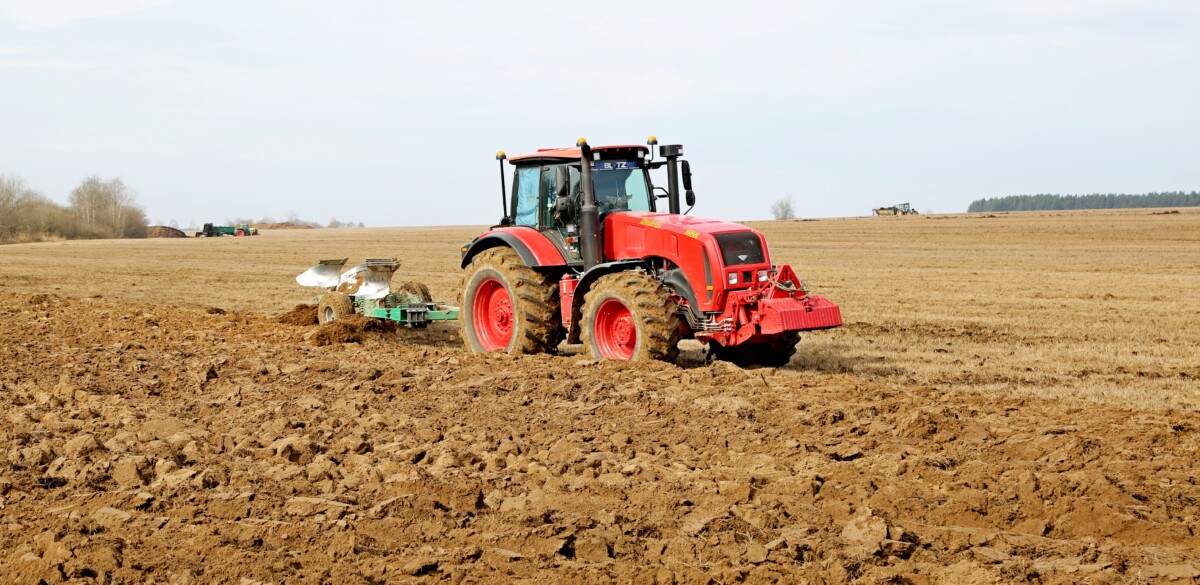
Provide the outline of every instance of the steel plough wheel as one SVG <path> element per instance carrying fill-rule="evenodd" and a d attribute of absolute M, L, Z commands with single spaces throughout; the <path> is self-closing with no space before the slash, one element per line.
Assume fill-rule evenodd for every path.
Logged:
<path fill-rule="evenodd" d="M 401 293 L 414 300 L 410 302 L 420 302 L 427 303 L 432 302 L 432 296 L 427 286 L 422 283 L 411 281 L 403 281 L 397 286 L 392 287 L 399 293 Z"/>
<path fill-rule="evenodd" d="M 321 297 L 318 306 L 318 322 L 322 325 L 353 314 L 353 303 L 352 298 L 342 293 L 334 292 L 328 292 Z"/>
<path fill-rule="evenodd" d="M 599 277 L 587 294 L 581 322 L 581 339 L 587 351 L 597 359 L 642 360 L 654 359 L 671 362 L 677 357 L 680 334 L 679 320 L 669 295 L 662 284 L 649 275 L 638 272 L 623 272 Z"/>
<path fill-rule="evenodd" d="M 566 334 L 561 324 L 560 305 L 557 280 L 550 274 L 541 273 L 525 265 L 516 252 L 509 248 L 493 248 L 482 252 L 473 258 L 464 280 L 460 314 L 462 338 L 469 350 L 478 353 L 501 351 L 513 354 L 553 353 Z"/>

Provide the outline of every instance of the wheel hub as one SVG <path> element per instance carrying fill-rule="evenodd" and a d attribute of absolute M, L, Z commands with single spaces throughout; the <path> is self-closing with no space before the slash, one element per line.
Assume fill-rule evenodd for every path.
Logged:
<path fill-rule="evenodd" d="M 627 313 L 617 318 L 613 326 L 613 332 L 615 341 L 620 345 L 631 345 L 636 339 L 636 331 L 633 326 L 632 317 Z"/>
<path fill-rule="evenodd" d="M 511 297 L 506 287 L 496 279 L 488 279 L 479 285 L 474 299 L 472 318 L 476 335 L 485 352 L 506 349 L 512 339 L 515 319 Z"/>
<path fill-rule="evenodd" d="M 625 304 L 617 299 L 610 299 L 602 303 L 596 314 L 593 335 L 595 344 L 604 358 L 628 360 L 632 358 L 637 344 L 637 326 L 633 314 Z"/>

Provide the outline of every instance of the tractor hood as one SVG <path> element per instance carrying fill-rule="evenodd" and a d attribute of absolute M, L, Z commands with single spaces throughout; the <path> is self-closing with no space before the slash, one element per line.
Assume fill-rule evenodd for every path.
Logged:
<path fill-rule="evenodd" d="M 605 218 L 605 227 L 628 225 L 636 225 L 669 231 L 681 235 L 694 238 L 701 234 L 713 234 L 731 232 L 759 232 L 743 225 L 724 221 L 691 216 L 665 213 L 643 212 L 619 212 L 610 214 Z"/>
<path fill-rule="evenodd" d="M 687 263 L 688 257 L 701 249 L 706 249 L 711 259 L 719 259 L 727 255 L 718 241 L 718 235 L 738 233 L 754 235 L 742 239 L 747 244 L 757 248 L 749 257 L 735 262 L 739 264 L 770 265 L 765 240 L 759 231 L 740 224 L 697 217 L 665 213 L 641 212 L 618 212 L 607 215 L 604 220 L 605 236 L 605 257 L 610 260 L 643 257 L 649 255 L 664 257 L 681 266 Z"/>

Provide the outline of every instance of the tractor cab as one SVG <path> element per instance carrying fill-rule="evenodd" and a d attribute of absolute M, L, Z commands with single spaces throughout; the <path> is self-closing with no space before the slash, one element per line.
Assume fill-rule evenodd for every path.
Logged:
<path fill-rule="evenodd" d="M 540 151 L 507 159 L 514 167 L 510 212 L 505 218 L 510 226 L 531 228 L 542 232 L 561 251 L 569 264 L 582 263 L 580 236 L 580 215 L 583 205 L 583 174 L 580 148 L 541 149 Z M 649 172 L 648 149 L 643 145 L 599 147 L 592 149 L 593 157 L 589 169 L 595 196 L 595 203 L 601 222 L 609 213 L 627 211 L 656 211 Z"/>

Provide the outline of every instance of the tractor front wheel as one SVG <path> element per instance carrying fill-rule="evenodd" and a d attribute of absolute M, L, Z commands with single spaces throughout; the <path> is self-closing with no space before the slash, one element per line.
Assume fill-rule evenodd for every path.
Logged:
<path fill-rule="evenodd" d="M 469 350 L 478 353 L 502 351 L 512 354 L 535 354 L 555 351 L 564 336 L 559 309 L 558 285 L 553 275 L 541 273 L 525 265 L 518 254 L 510 248 L 493 248 L 482 252 L 473 258 L 462 288 L 460 316 L 462 337 Z"/>
<path fill-rule="evenodd" d="M 622 272 L 599 277 L 587 294 L 581 322 L 581 339 L 589 354 L 598 359 L 641 360 L 653 359 L 671 362 L 677 357 L 680 334 L 680 323 L 669 295 L 662 284 L 649 275 L 638 272 Z"/>
<path fill-rule="evenodd" d="M 788 364 L 797 350 L 796 346 L 800 339 L 800 335 L 797 331 L 783 335 L 770 341 L 745 343 L 737 346 L 729 347 L 723 347 L 715 342 L 710 342 L 710 357 L 735 364 L 741 367 L 759 366 L 782 367 Z"/>
<path fill-rule="evenodd" d="M 353 314 L 353 300 L 347 295 L 337 292 L 328 292 L 321 297 L 318 306 L 318 322 L 323 325 L 336 320 L 341 319 Z"/>

